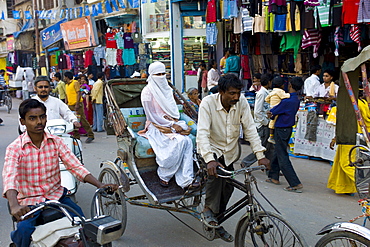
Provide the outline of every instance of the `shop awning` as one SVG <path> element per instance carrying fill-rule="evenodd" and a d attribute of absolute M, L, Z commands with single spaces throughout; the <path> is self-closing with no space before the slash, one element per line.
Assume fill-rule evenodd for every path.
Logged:
<path fill-rule="evenodd" d="M 18 38 L 21 33 L 26 31 L 31 28 L 34 28 L 34 20 L 29 20 L 22 26 L 21 30 L 13 33 L 14 37 L 14 38 Z"/>

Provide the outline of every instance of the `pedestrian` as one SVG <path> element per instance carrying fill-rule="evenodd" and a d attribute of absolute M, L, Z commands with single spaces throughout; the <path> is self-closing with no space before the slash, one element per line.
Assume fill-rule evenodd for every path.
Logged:
<path fill-rule="evenodd" d="M 199 111 L 199 106 L 201 102 L 201 99 L 200 101 L 199 96 L 198 89 L 197 89 L 193 87 L 191 88 L 189 88 L 187 92 L 188 97 L 187 101 L 192 108 L 197 112 Z"/>
<path fill-rule="evenodd" d="M 289 82 L 288 87 L 290 97 L 282 100 L 278 105 L 271 109 L 269 114 L 271 119 L 277 116 L 278 117 L 275 123 L 274 135 L 275 143 L 275 152 L 271 164 L 271 168 L 269 172 L 267 182 L 279 185 L 279 175 L 281 170 L 289 185 L 288 187 L 284 188 L 285 191 L 301 193 L 303 186 L 297 175 L 289 158 L 289 155 L 287 150 L 289 141 L 292 133 L 292 126 L 295 125 L 295 117 L 299 108 L 300 102 L 297 93 L 303 86 L 303 80 L 299 77 L 295 77 Z"/>
<path fill-rule="evenodd" d="M 29 98 L 30 96 L 28 90 L 28 83 L 25 77 L 26 76 L 22 76 L 22 99 L 25 100 Z"/>
<path fill-rule="evenodd" d="M 202 63 L 199 65 L 200 71 L 201 69 L 200 74 L 198 80 L 198 92 L 200 92 L 200 96 L 201 98 L 205 97 L 208 93 L 207 82 L 207 74 L 208 72 L 206 68 L 206 64 L 204 63 Z"/>
<path fill-rule="evenodd" d="M 216 168 L 220 166 L 230 171 L 234 170 L 233 163 L 239 159 L 240 153 L 240 148 L 238 143 L 240 131 L 240 126 L 242 126 L 245 138 L 251 143 L 252 150 L 256 154 L 259 165 L 269 166 L 269 162 L 264 155 L 265 148 L 261 144 L 250 109 L 249 105 L 245 97 L 240 93 L 243 86 L 242 82 L 233 74 L 226 74 L 220 78 L 218 85 L 219 93 L 213 94 L 206 97 L 202 100 L 199 111 L 197 134 L 197 144 L 199 152 L 207 164 L 208 178 L 206 184 L 206 193 L 205 204 L 202 216 L 204 223 L 209 227 L 216 228 L 216 235 L 227 242 L 232 242 L 234 238 L 223 227 L 219 227 L 216 215 L 223 213 L 226 210 L 227 204 L 233 192 L 233 186 L 217 176 Z"/>
<path fill-rule="evenodd" d="M 255 100 L 254 111 L 254 123 L 255 121 L 257 131 L 261 140 L 261 144 L 266 148 L 265 155 L 268 160 L 272 160 L 274 153 L 274 145 L 267 141 L 270 133 L 268 125 L 270 120 L 267 114 L 270 108 L 268 103 L 265 100 L 269 93 L 268 91 L 271 87 L 271 80 L 272 74 L 265 74 L 261 76 L 261 88 L 257 91 Z M 246 167 L 250 166 L 257 161 L 257 156 L 253 153 L 251 153 L 242 160 L 241 164 Z"/>
<path fill-rule="evenodd" d="M 6 85 L 4 77 L 5 71 L 6 70 L 1 69 L 0 72 L 0 101 L 3 101 L 3 90 L 5 89 Z"/>
<path fill-rule="evenodd" d="M 220 78 L 220 74 L 218 70 L 217 69 L 217 63 L 215 60 L 211 59 L 209 62 L 209 65 L 207 77 L 207 86 L 210 91 L 212 88 L 217 86 Z"/>
<path fill-rule="evenodd" d="M 223 73 L 226 65 L 226 60 L 229 56 L 229 48 L 224 48 L 224 55 L 220 60 L 220 69 L 221 73 Z"/>
<path fill-rule="evenodd" d="M 93 78 L 94 78 L 94 74 L 91 72 L 90 71 L 87 75 L 88 83 L 89 86 L 93 86 L 95 82 Z"/>
<path fill-rule="evenodd" d="M 323 82 L 316 90 L 313 96 L 313 98 L 325 98 L 328 100 L 335 100 L 337 96 L 338 92 L 339 86 L 335 84 L 334 80 L 333 82 L 334 75 L 334 71 L 332 70 L 325 70 L 323 73 Z"/>
<path fill-rule="evenodd" d="M 103 115 L 104 111 L 103 106 L 103 82 L 105 75 L 101 72 L 97 74 L 97 76 L 98 80 L 95 82 L 93 88 L 91 92 L 91 96 L 93 109 L 93 131 L 99 132 L 103 132 L 104 131 L 103 126 Z"/>
<path fill-rule="evenodd" d="M 52 93 L 57 93 L 60 100 L 65 103 L 66 95 L 66 89 L 65 82 L 61 80 L 61 74 L 58 72 L 56 72 L 53 78 L 57 85 L 52 91 Z"/>
<path fill-rule="evenodd" d="M 229 51 L 230 56 L 226 59 L 226 63 L 224 73 L 232 73 L 239 77 L 240 69 L 241 68 L 240 64 L 240 60 L 239 56 L 237 56 L 233 48 L 232 47 Z"/>
<path fill-rule="evenodd" d="M 310 69 L 311 76 L 307 78 L 304 82 L 304 90 L 305 98 L 308 99 L 312 99 L 317 89 L 320 85 L 320 80 L 319 76 L 321 73 L 321 66 L 319 65 L 315 65 Z"/>
<path fill-rule="evenodd" d="M 64 80 L 66 83 L 66 102 L 70 110 L 75 111 L 76 115 L 80 116 L 80 121 L 83 128 L 86 130 L 88 137 L 85 142 L 87 143 L 91 143 L 94 139 L 94 134 L 89 123 L 86 118 L 83 107 L 82 103 L 82 99 L 81 95 L 80 86 L 77 80 L 73 80 L 73 76 L 72 72 L 68 71 L 64 73 Z M 74 138 L 79 139 L 80 139 L 80 135 L 79 131 L 75 129 L 74 132 Z"/>
<path fill-rule="evenodd" d="M 272 82 L 273 88 L 273 90 L 268 95 L 265 99 L 265 100 L 270 106 L 271 109 L 280 103 L 282 99 L 289 98 L 290 94 L 285 92 L 284 90 L 285 82 L 283 78 L 279 77 L 275 77 Z M 268 137 L 268 142 L 275 144 L 274 135 L 274 128 L 276 120 L 278 116 L 277 115 L 274 119 L 269 122 L 270 134 L 269 139 Z"/>
<path fill-rule="evenodd" d="M 99 188 L 111 186 L 114 191 L 119 187 L 114 184 L 103 184 L 92 175 L 80 162 L 67 146 L 63 142 L 63 140 L 59 137 L 45 132 L 47 110 L 44 104 L 34 99 L 27 99 L 21 103 L 19 110 L 20 120 L 22 124 L 26 126 L 26 132 L 21 135 L 7 147 L 5 157 L 2 175 L 3 179 L 3 195 L 8 201 L 9 209 L 12 216 L 16 218 L 17 222 L 17 229 L 11 233 L 11 238 L 16 246 L 30 246 L 31 240 L 31 236 L 35 229 L 36 220 L 40 217 L 40 212 L 33 214 L 34 216 L 21 221 L 19 218 L 31 210 L 30 205 L 35 205 L 50 200 L 55 200 L 67 205 L 83 216 L 82 209 L 67 196 L 67 189 L 63 188 L 61 184 L 60 168 L 59 164 L 61 160 L 66 168 L 81 181 L 89 183 Z M 72 217 L 77 215 L 71 211 Z M 50 82 L 48 86 L 51 87 Z"/>

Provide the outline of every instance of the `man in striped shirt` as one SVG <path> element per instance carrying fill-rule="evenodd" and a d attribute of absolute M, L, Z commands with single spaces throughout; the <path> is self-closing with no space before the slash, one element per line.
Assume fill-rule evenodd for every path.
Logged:
<path fill-rule="evenodd" d="M 89 183 L 99 188 L 111 186 L 113 190 L 118 189 L 117 185 L 109 184 L 104 184 L 97 180 L 79 161 L 67 146 L 66 146 L 61 138 L 44 132 L 47 119 L 45 105 L 37 100 L 33 99 L 27 99 L 21 103 L 19 110 L 20 120 L 22 124 L 26 126 L 26 132 L 21 135 L 7 147 L 2 175 L 3 177 L 3 196 L 8 199 L 11 215 L 17 219 L 17 229 L 11 233 L 12 240 L 17 246 L 28 247 L 30 244 L 30 239 L 31 235 L 35 229 L 36 220 L 40 214 L 35 213 L 33 217 L 20 221 L 21 216 L 30 211 L 29 205 L 34 205 L 49 200 L 59 200 L 61 203 L 66 204 L 76 210 L 79 214 L 83 215 L 81 208 L 66 196 L 66 189 L 61 186 L 61 179 L 59 167 L 59 159 L 61 159 L 68 170 L 74 174 L 80 181 Z"/>

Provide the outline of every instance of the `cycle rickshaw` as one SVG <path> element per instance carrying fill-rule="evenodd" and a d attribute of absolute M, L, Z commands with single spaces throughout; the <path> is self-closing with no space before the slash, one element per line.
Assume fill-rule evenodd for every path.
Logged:
<path fill-rule="evenodd" d="M 113 161 L 107 160 L 101 163 L 102 170 L 98 179 L 104 183 L 116 183 L 120 184 L 120 190 L 112 195 L 100 196 L 99 201 L 104 213 L 122 221 L 124 228 L 127 220 L 127 213 L 126 202 L 133 205 L 165 210 L 169 212 L 176 217 L 173 212 L 189 214 L 201 221 L 201 213 L 203 209 L 205 196 L 206 165 L 202 158 L 195 151 L 193 158 L 196 171 L 195 179 L 201 182 L 200 189 L 193 191 L 185 191 L 179 187 L 171 180 L 167 189 L 159 185 L 159 179 L 156 172 L 157 168 L 154 154 L 147 139 L 138 135 L 137 131 L 143 129 L 145 124 L 145 114 L 141 106 L 140 93 L 146 85 L 146 81 L 141 79 L 114 79 L 109 81 L 105 87 L 106 103 L 108 125 L 112 126 L 118 142 L 117 158 Z M 305 241 L 287 221 L 279 214 L 277 210 L 258 189 L 256 180 L 252 174 L 253 171 L 262 169 L 265 167 L 247 167 L 231 172 L 225 170 L 219 171 L 219 176 L 224 178 L 237 189 L 245 193 L 244 197 L 231 206 L 223 213 L 216 216 L 220 225 L 237 212 L 243 209 L 246 211 L 237 224 L 235 232 L 235 246 L 306 246 Z M 196 117 L 190 110 L 184 99 L 178 91 L 174 90 L 175 99 L 183 105 L 180 107 L 181 119 L 186 121 L 193 128 L 191 137 L 195 144 L 196 124 Z M 266 211 L 252 192 L 253 186 L 278 213 Z M 210 228 L 203 224 L 203 234 L 197 233 L 210 240 L 216 239 L 215 228 Z M 139 186 L 144 194 L 131 197 L 124 194 L 130 190 L 130 186 Z M 239 174 L 244 174 L 244 181 L 240 182 L 234 178 Z"/>
<path fill-rule="evenodd" d="M 8 89 L 6 88 L 2 89 L 0 89 L 0 107 L 3 106 L 4 106 L 7 108 L 7 112 L 9 115 L 12 108 L 12 99 Z"/>

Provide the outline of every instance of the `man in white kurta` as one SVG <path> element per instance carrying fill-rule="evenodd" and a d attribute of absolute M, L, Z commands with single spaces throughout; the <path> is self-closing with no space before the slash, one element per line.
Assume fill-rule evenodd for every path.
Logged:
<path fill-rule="evenodd" d="M 164 64 L 159 62 L 155 62 L 149 66 L 148 85 L 142 91 L 141 96 L 141 100 L 147 119 L 144 137 L 147 137 L 156 155 L 156 161 L 159 166 L 157 172 L 163 186 L 167 186 L 169 181 L 174 175 L 177 184 L 183 188 L 187 187 L 192 184 L 193 178 L 193 162 L 192 158 L 193 152 L 193 145 L 189 136 L 181 134 L 185 132 L 188 134 L 190 130 L 185 121 L 178 121 L 180 115 L 175 101 L 173 95 L 172 89 L 168 84 L 165 73 L 166 73 Z"/>

